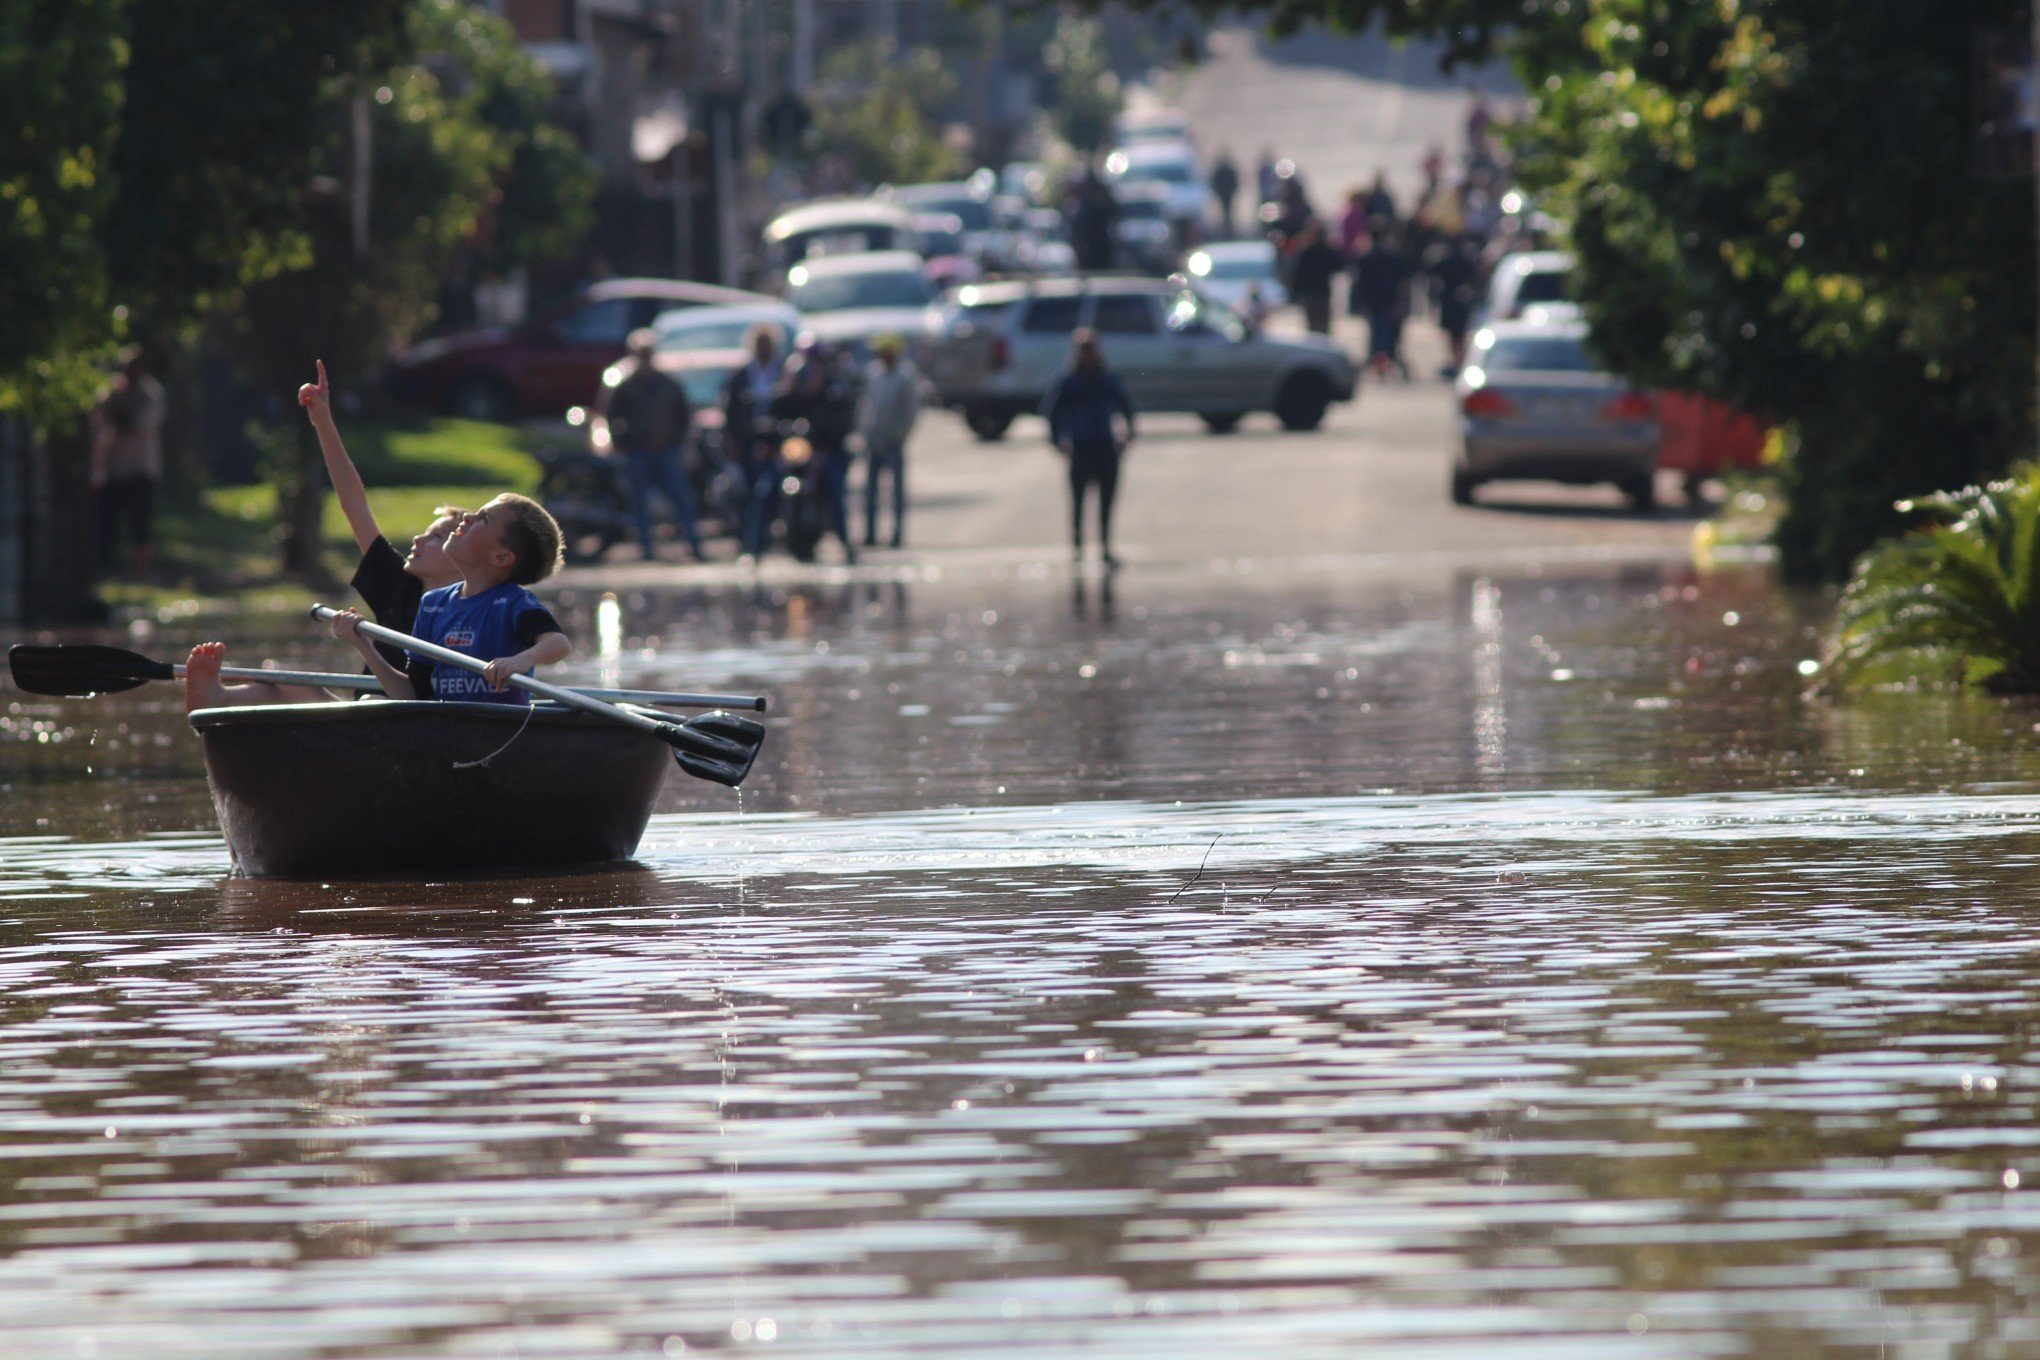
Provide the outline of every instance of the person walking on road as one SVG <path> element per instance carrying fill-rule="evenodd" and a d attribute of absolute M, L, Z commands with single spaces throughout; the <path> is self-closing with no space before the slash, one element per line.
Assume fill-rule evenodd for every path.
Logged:
<path fill-rule="evenodd" d="M 607 423 L 612 447 L 625 458 L 640 546 L 645 560 L 657 560 L 650 500 L 655 490 L 665 495 L 673 522 L 697 562 L 706 558 L 699 536 L 695 505 L 684 456 L 694 417 L 684 390 L 656 367 L 657 332 L 646 327 L 630 334 L 628 356 L 606 372 L 595 410 Z"/>
<path fill-rule="evenodd" d="M 1303 227 L 1297 238 L 1297 244 L 1288 261 L 1291 293 L 1303 310 L 1307 328 L 1314 333 L 1327 336 L 1331 331 L 1332 284 L 1345 264 L 1338 249 L 1328 240 L 1322 221 L 1312 217 Z"/>
<path fill-rule="evenodd" d="M 1401 332 L 1409 311 L 1410 281 L 1413 270 L 1393 227 L 1381 222 L 1369 246 L 1355 262 L 1349 301 L 1350 310 L 1366 318 L 1369 334 L 1368 364 L 1378 376 L 1385 376 L 1392 366 L 1406 381 L 1411 374 L 1400 353 Z"/>
<path fill-rule="evenodd" d="M 1211 171 L 1209 183 L 1220 212 L 1221 239 L 1232 240 L 1235 234 L 1234 207 L 1240 185 L 1240 175 L 1228 149 L 1221 148 Z"/>
<path fill-rule="evenodd" d="M 1099 538 L 1104 566 L 1117 567 L 1111 544 L 1111 519 L 1122 456 L 1135 437 L 1136 410 L 1122 382 L 1106 366 L 1094 332 L 1085 327 L 1072 334 L 1073 362 L 1052 387 L 1042 409 L 1054 444 L 1068 460 L 1072 503 L 1072 534 L 1074 559 L 1082 562 L 1084 506 L 1088 487 L 1097 486 L 1099 508 Z M 1123 436 L 1114 427 L 1115 414 L 1123 421 Z"/>
<path fill-rule="evenodd" d="M 747 347 L 753 356 L 749 362 L 729 375 L 723 391 L 724 427 L 723 440 L 728 456 L 734 459 L 746 487 L 746 507 L 741 540 L 742 553 L 753 555 L 760 553 L 767 526 L 761 518 L 777 473 L 770 403 L 784 370 L 774 326 L 760 321 L 747 332 Z"/>
<path fill-rule="evenodd" d="M 901 336 L 888 334 L 878 337 L 873 346 L 875 357 L 869 368 L 858 405 L 856 425 L 864 446 L 866 462 L 864 490 L 865 530 L 863 541 L 866 546 L 876 546 L 881 475 L 891 475 L 893 508 L 890 547 L 902 547 L 906 497 L 904 478 L 904 448 L 919 414 L 919 375 L 903 357 L 905 345 Z"/>
<path fill-rule="evenodd" d="M 148 371 L 141 348 L 131 345 L 121 352 L 121 370 L 101 393 L 90 419 L 91 436 L 89 478 L 94 498 L 97 567 L 102 574 L 111 566 L 116 537 L 124 524 L 131 547 L 131 569 L 137 580 L 145 576 L 152 560 L 154 504 L 163 473 L 161 433 L 167 410 L 166 391 Z"/>

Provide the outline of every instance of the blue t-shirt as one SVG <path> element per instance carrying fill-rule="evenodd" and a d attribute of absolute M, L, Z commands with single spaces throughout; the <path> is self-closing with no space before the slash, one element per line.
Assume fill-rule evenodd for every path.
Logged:
<path fill-rule="evenodd" d="M 521 652 L 545 632 L 561 631 L 550 613 L 530 590 L 506 581 L 477 595 L 463 596 L 458 584 L 426 592 L 419 603 L 413 632 L 416 637 L 488 662 Z M 529 704 L 530 694 L 514 686 L 495 691 L 480 673 L 412 656 L 408 670 L 418 697 L 460 701 Z"/>

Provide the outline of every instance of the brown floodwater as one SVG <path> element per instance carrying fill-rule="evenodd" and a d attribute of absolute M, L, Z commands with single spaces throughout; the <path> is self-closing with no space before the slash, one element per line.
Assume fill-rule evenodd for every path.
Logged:
<path fill-rule="evenodd" d="M 1930 692 L 1835 705 L 1802 696 L 1824 602 L 1778 591 L 1761 572 L 1577 565 L 1391 584 L 1333 572 L 1126 572 L 1113 588 L 1039 570 L 564 599 L 584 681 L 768 692 L 773 733 L 743 796 L 674 774 L 634 866 L 497 881 L 280 883 L 233 878 L 174 688 L 76 702 L 0 694 L 0 1355 L 296 1357 L 756 1354 L 1007 1358 L 1240 1356 L 1570 1360 L 2040 1355 L 2040 1097 L 2033 1044 L 2040 1027 L 2040 707 Z M 234 656 L 337 663 L 309 629 L 285 619 L 236 625 Z M 170 618 L 115 639 L 172 658 L 209 628 Z"/>

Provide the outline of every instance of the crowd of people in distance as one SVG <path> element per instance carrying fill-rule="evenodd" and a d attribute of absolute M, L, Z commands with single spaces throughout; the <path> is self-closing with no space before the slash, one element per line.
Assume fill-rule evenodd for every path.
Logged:
<path fill-rule="evenodd" d="M 829 532 L 840 538 L 847 561 L 856 561 L 858 544 L 849 507 L 853 468 L 860 453 L 865 464 L 863 546 L 877 547 L 882 507 L 891 506 L 890 547 L 903 546 L 906 501 L 904 448 L 920 413 L 920 381 L 901 336 L 883 334 L 874 341 L 870 360 L 861 373 L 849 369 L 844 353 L 812 341 L 783 356 L 774 327 L 760 323 L 745 337 L 749 360 L 730 374 L 721 392 L 722 454 L 742 487 L 741 553 L 756 558 L 769 545 L 782 488 L 779 452 L 788 433 L 797 430 L 818 464 Z M 606 422 L 613 447 L 623 456 L 633 496 L 637 536 L 645 560 L 657 558 L 652 511 L 654 493 L 663 494 L 675 528 L 697 561 L 707 560 L 697 524 L 698 510 L 684 462 L 696 417 L 683 388 L 655 367 L 656 334 L 647 329 L 631 336 L 629 354 L 614 368 L 598 399 L 597 414 Z"/>
<path fill-rule="evenodd" d="M 1331 333 L 1338 284 L 1345 279 L 1347 313 L 1366 324 L 1366 366 L 1377 376 L 1411 377 L 1402 344 L 1404 324 L 1420 309 L 1433 316 L 1447 337 L 1451 354 L 1442 376 L 1453 377 L 1463 363 L 1470 324 L 1495 262 L 1508 253 L 1539 248 L 1545 243 L 1528 205 L 1508 194 L 1506 163 L 1493 137 L 1494 114 L 1485 97 L 1476 96 L 1467 115 L 1465 144 L 1459 165 L 1448 175 L 1444 151 L 1433 147 L 1422 164 L 1423 180 L 1407 213 L 1401 209 L 1383 171 L 1368 185 L 1349 188 L 1335 214 L 1322 213 L 1313 202 L 1301 170 L 1293 162 L 1263 150 L 1254 174 L 1258 205 L 1253 221 L 1275 246 L 1284 284 L 1311 332 Z M 1241 176 L 1228 151 L 1220 151 L 1210 175 L 1223 232 L 1232 237 Z"/>

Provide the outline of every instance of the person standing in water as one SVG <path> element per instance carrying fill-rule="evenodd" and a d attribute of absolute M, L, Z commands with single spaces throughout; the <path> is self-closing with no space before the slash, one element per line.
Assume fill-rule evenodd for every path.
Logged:
<path fill-rule="evenodd" d="M 1089 487 L 1096 486 L 1099 506 L 1099 537 L 1103 563 L 1109 568 L 1118 566 L 1112 550 L 1111 519 L 1122 457 L 1135 435 L 1136 410 L 1121 380 L 1106 367 L 1095 333 L 1086 327 L 1072 335 L 1072 364 L 1052 387 L 1043 409 L 1054 444 L 1068 460 L 1072 503 L 1072 540 L 1075 560 L 1082 562 L 1084 505 Z M 1115 414 L 1123 421 L 1123 437 L 1115 428 Z"/>

